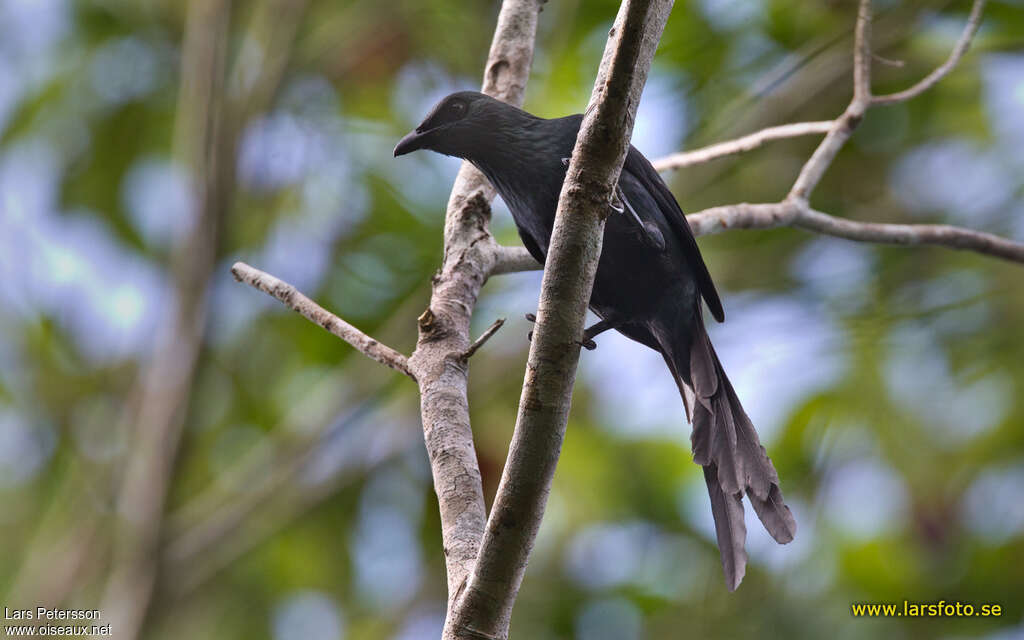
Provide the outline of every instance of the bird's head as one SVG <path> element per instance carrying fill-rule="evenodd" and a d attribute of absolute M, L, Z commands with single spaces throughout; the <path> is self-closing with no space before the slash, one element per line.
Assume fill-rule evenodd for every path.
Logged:
<path fill-rule="evenodd" d="M 520 110 L 478 92 L 464 91 L 449 95 L 441 100 L 431 111 L 419 126 L 399 141 L 394 150 L 395 157 L 421 149 L 431 150 L 446 155 L 467 159 L 471 159 L 476 148 L 506 120 Z"/>

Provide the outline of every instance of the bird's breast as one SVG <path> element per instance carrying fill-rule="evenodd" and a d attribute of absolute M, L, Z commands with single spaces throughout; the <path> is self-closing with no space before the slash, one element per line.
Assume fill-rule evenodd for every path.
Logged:
<path fill-rule="evenodd" d="M 545 254 L 551 237 L 558 198 L 565 175 L 564 167 L 545 169 L 540 163 L 529 166 L 516 162 L 516 166 L 506 167 L 500 170 L 485 166 L 477 165 L 493 185 L 509 209 L 521 235 L 529 237 Z"/>

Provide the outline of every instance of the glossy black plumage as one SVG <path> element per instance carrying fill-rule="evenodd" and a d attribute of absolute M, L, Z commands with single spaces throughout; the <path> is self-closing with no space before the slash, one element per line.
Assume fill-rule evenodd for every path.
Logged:
<path fill-rule="evenodd" d="M 691 417 L 694 461 L 704 467 L 727 585 L 734 590 L 745 573 L 743 498 L 745 493 L 767 530 L 780 544 L 791 541 L 797 526 L 781 495 L 778 477 L 713 349 L 703 324 L 701 298 L 718 321 L 725 320 L 721 302 L 686 219 L 672 194 L 647 159 L 631 145 L 619 181 L 620 203 L 609 204 L 613 209 L 606 221 L 602 251 L 589 306 L 596 314 L 626 336 L 662 354 L 686 402 L 683 384 L 693 389 L 696 398 Z M 578 115 L 545 120 L 476 92 L 461 92 L 442 99 L 418 128 L 396 145 L 395 156 L 423 148 L 469 160 L 487 176 L 510 208 L 524 245 L 537 260 L 543 263 L 553 227 L 558 198 L 582 118 Z"/>

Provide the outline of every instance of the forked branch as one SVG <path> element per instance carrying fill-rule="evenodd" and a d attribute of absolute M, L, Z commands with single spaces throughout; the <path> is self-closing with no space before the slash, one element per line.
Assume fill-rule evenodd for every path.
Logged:
<path fill-rule="evenodd" d="M 872 96 L 871 105 L 885 105 L 899 103 L 913 98 L 920 95 L 935 85 L 949 73 L 958 63 L 968 49 L 980 25 L 983 11 L 986 0 L 975 0 L 966 24 L 958 40 L 946 61 L 917 83 L 905 90 L 892 94 L 877 96 Z"/>
<path fill-rule="evenodd" d="M 655 50 L 672 6 L 671 0 L 625 0 L 613 25 L 586 114 L 583 119 L 559 199 L 541 290 L 536 323 L 512 442 L 478 555 L 467 582 L 449 612 L 442 639 L 487 638 L 501 640 L 507 637 L 511 612 L 542 519 L 565 432 L 579 355 L 578 343 L 598 263 L 605 216 L 627 152 L 637 106 Z"/>

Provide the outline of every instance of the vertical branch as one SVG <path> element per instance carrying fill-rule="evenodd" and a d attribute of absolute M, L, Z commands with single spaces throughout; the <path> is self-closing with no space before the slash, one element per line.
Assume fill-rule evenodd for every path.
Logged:
<path fill-rule="evenodd" d="M 579 353 L 579 341 L 600 254 L 603 226 L 628 147 L 636 111 L 653 55 L 671 9 L 672 0 L 626 0 L 622 5 L 608 41 L 588 109 L 581 126 L 560 197 L 543 280 L 536 327 L 532 341 L 513 440 L 478 557 L 464 591 L 449 613 L 442 638 L 507 638 L 512 608 L 540 525 L 565 432 Z"/>
<path fill-rule="evenodd" d="M 133 445 L 121 483 L 111 571 L 101 605 L 118 637 L 130 640 L 138 637 L 151 598 L 157 567 L 157 552 L 168 486 L 182 426 L 192 379 L 201 346 L 205 316 L 207 282 L 214 265 L 219 224 L 225 199 L 223 175 L 225 168 L 219 141 L 227 40 L 230 16 L 230 0 L 192 0 L 188 11 L 182 65 L 182 73 L 175 136 L 175 152 L 192 179 L 197 210 L 189 235 L 175 249 L 172 266 L 177 307 L 166 325 L 159 330 L 156 350 L 144 374 Z"/>
<path fill-rule="evenodd" d="M 855 37 L 853 58 L 854 84 L 854 93 L 853 102 L 863 106 L 865 110 L 871 101 L 871 75 L 872 53 L 871 49 L 872 23 L 871 0 L 861 0 L 858 6 L 858 11 L 855 29 Z"/>
<path fill-rule="evenodd" d="M 192 0 L 188 5 L 174 145 L 176 158 L 188 171 L 194 189 L 196 212 L 189 234 L 174 250 L 171 267 L 174 279 L 176 311 L 158 332 L 154 357 L 143 375 L 133 448 L 127 461 L 118 502 L 119 521 L 115 533 L 111 572 L 103 598 L 103 609 L 110 612 L 112 627 L 120 637 L 132 639 L 138 636 L 150 602 L 159 565 L 158 548 L 163 527 L 164 509 L 191 387 L 203 341 L 208 283 L 216 264 L 219 235 L 234 189 L 234 157 L 239 135 L 250 118 L 266 109 L 275 95 L 290 56 L 291 44 L 306 7 L 306 0 L 267 0 L 259 5 L 245 41 L 262 44 L 268 58 L 256 71 L 235 68 L 234 76 L 254 78 L 249 84 L 233 82 L 236 92 L 226 91 L 226 56 L 232 0 Z"/>
<path fill-rule="evenodd" d="M 854 96 L 843 115 L 835 120 L 832 128 L 803 167 L 787 198 L 800 203 L 805 203 L 840 150 L 860 123 L 871 103 L 871 48 L 870 44 L 871 30 L 871 0 L 860 0 L 855 32 L 854 55 Z M 785 223 L 792 222 L 793 218 L 789 218 Z"/>
<path fill-rule="evenodd" d="M 463 163 L 448 201 L 444 234 L 444 258 L 440 272 L 436 275 L 428 309 L 419 318 L 419 340 L 408 364 L 420 388 L 423 431 L 439 505 L 450 601 L 454 598 L 475 560 L 486 521 L 481 478 L 470 426 L 467 392 L 468 370 L 464 355 L 470 345 L 469 333 L 471 314 L 481 288 L 495 262 L 494 243 L 488 228 L 493 188 L 470 163 Z M 543 0 L 504 0 L 485 69 L 482 91 L 514 105 L 521 105 L 531 64 L 538 16 Z"/>

